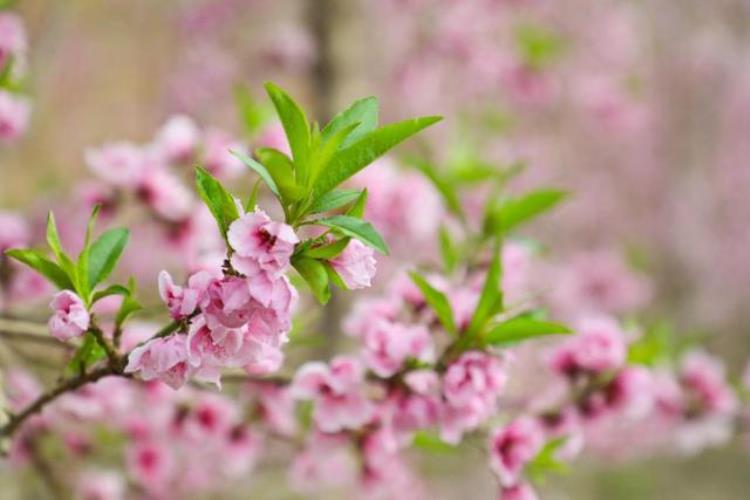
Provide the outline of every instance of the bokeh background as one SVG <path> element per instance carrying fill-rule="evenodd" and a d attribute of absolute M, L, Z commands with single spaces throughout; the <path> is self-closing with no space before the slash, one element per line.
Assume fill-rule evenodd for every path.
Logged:
<path fill-rule="evenodd" d="M 29 133 L 18 143 L 0 150 L 0 206 L 17 210 L 69 195 L 77 180 L 89 175 L 82 156 L 85 148 L 113 140 L 147 141 L 169 115 L 186 112 L 200 123 L 240 132 L 232 91 L 237 84 L 245 84 L 260 97 L 262 81 L 273 80 L 290 89 L 323 120 L 338 106 L 364 95 L 379 95 L 388 120 L 420 113 L 446 115 L 445 125 L 428 136 L 424 148 L 438 160 L 469 153 L 496 164 L 527 163 L 524 184 L 555 183 L 575 193 L 572 202 L 535 228 L 535 234 L 558 255 L 613 253 L 651 278 L 653 290 L 647 312 L 667 321 L 683 336 L 700 339 L 726 359 L 735 374 L 750 354 L 750 165 L 750 3 L 745 0 L 655 0 L 649 1 L 561 0 L 22 0 L 16 4 L 29 30 L 31 90 L 34 109 Z M 745 499 L 750 485 L 750 455 L 738 445 L 692 457 L 654 457 L 645 462 L 585 460 L 576 465 L 574 473 L 548 482 L 544 499 Z M 494 489 L 478 453 L 475 461 L 463 457 L 435 457 L 426 465 L 432 484 L 448 498 L 490 498 Z M 272 486 L 284 477 L 271 475 L 257 479 L 247 496 L 282 499 Z M 15 498 L 12 489 L 0 488 L 0 498 Z"/>

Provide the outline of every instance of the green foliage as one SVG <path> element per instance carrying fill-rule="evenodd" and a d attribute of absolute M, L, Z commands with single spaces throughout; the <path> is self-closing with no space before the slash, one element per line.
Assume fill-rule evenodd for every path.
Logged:
<path fill-rule="evenodd" d="M 441 117 L 421 117 L 387 125 L 369 132 L 350 145 L 340 150 L 331 160 L 327 168 L 319 174 L 312 187 L 312 197 L 314 201 L 348 179 L 407 138 L 440 121 Z"/>
<path fill-rule="evenodd" d="M 415 433 L 412 443 L 415 448 L 431 453 L 452 453 L 458 451 L 458 446 L 450 444 L 444 441 L 436 434 L 422 430 Z"/>
<path fill-rule="evenodd" d="M 30 267 L 46 278 L 57 287 L 60 289 L 75 290 L 75 287 L 67 272 L 62 269 L 59 265 L 49 259 L 40 251 L 32 249 L 11 249 L 4 252 L 9 256 Z"/>
<path fill-rule="evenodd" d="M 239 217 L 239 211 L 234 199 L 230 193 L 223 187 L 221 183 L 203 168 L 197 166 L 196 171 L 196 185 L 199 195 L 211 212 L 219 227 L 222 236 L 226 238 L 226 234 L 231 223 Z"/>
<path fill-rule="evenodd" d="M 241 161 L 249 168 L 256 172 L 263 181 L 277 198 L 281 198 L 281 195 L 273 177 L 266 167 L 252 158 L 242 153 L 235 151 L 230 152 Z"/>
<path fill-rule="evenodd" d="M 363 192 L 361 190 L 347 189 L 337 189 L 327 193 L 314 202 L 309 209 L 309 213 L 313 214 L 335 210 L 345 206 L 357 200 Z"/>
<path fill-rule="evenodd" d="M 671 361 L 677 355 L 678 347 L 675 341 L 673 332 L 669 326 L 665 323 L 658 323 L 654 327 L 646 329 L 642 336 L 628 346 L 628 363 L 650 366 L 654 366 Z"/>
<path fill-rule="evenodd" d="M 452 240 L 449 232 L 445 226 L 441 226 L 439 230 L 439 247 L 444 269 L 448 273 L 452 272 L 458 263 L 460 257 L 459 250 Z"/>
<path fill-rule="evenodd" d="M 128 281 L 127 292 L 124 296 L 120 307 L 115 317 L 115 324 L 117 328 L 120 328 L 129 317 L 144 308 L 135 298 L 136 285 L 135 280 L 132 278 Z"/>
<path fill-rule="evenodd" d="M 485 235 L 495 235 L 505 233 L 530 220 L 550 210 L 561 202 L 567 197 L 567 193 L 557 190 L 536 190 L 519 197 L 509 199 L 502 203 L 489 205 L 485 216 L 484 227 Z"/>
<path fill-rule="evenodd" d="M 320 261 L 312 258 L 304 257 L 297 257 L 292 259 L 292 265 L 299 273 L 308 285 L 315 298 L 322 304 L 326 304 L 330 300 L 331 292 L 329 288 L 329 275 L 324 264 Z"/>
<path fill-rule="evenodd" d="M 559 58 L 565 48 L 564 42 L 560 37 L 541 26 L 528 24 L 520 25 L 516 30 L 515 35 L 516 45 L 524 62 L 530 67 L 534 69 L 543 69 Z"/>
<path fill-rule="evenodd" d="M 240 121 L 244 129 L 248 135 L 252 135 L 258 132 L 262 126 L 268 122 L 269 116 L 268 110 L 255 100 L 247 87 L 241 85 L 234 88 L 234 96 Z"/>
<path fill-rule="evenodd" d="M 284 128 L 292 153 L 298 183 L 304 186 L 308 184 L 311 161 L 311 128 L 305 113 L 297 103 L 285 92 L 273 83 L 269 82 L 264 86 L 275 108 Z"/>
<path fill-rule="evenodd" d="M 549 473 L 565 473 L 569 470 L 568 465 L 557 458 L 557 453 L 567 441 L 568 437 L 565 436 L 548 441 L 540 451 L 526 466 L 525 470 L 527 474 L 533 481 L 541 483 Z"/>
<path fill-rule="evenodd" d="M 412 280 L 421 291 L 428 305 L 432 308 L 445 330 L 453 335 L 457 335 L 457 330 L 451 307 L 448 299 L 444 293 L 436 289 L 424 278 L 415 272 L 411 272 L 410 275 Z"/>
<path fill-rule="evenodd" d="M 333 229 L 347 236 L 352 237 L 357 239 L 381 253 L 387 255 L 389 252 L 387 246 L 380 235 L 371 224 L 355 217 L 343 215 L 337 215 L 331 217 L 315 220 L 316 223 Z"/>
<path fill-rule="evenodd" d="M 310 248 L 303 252 L 303 256 L 311 258 L 329 260 L 334 258 L 340 254 L 345 249 L 351 238 L 345 237 L 331 243 Z"/>
<path fill-rule="evenodd" d="M 475 310 L 466 332 L 467 338 L 473 338 L 482 328 L 492 316 L 503 310 L 503 295 L 501 289 L 502 261 L 501 260 L 501 247 L 499 241 L 496 241 L 492 250 L 492 259 L 489 266 L 481 294 Z"/>
<path fill-rule="evenodd" d="M 532 339 L 544 336 L 557 335 L 565 335 L 573 332 L 563 324 L 535 319 L 530 317 L 519 316 L 491 327 L 488 333 L 482 338 L 486 344 L 498 346 L 510 346 L 526 340 Z"/>
<path fill-rule="evenodd" d="M 122 228 L 115 228 L 105 232 L 81 253 L 88 255 L 88 289 L 90 290 L 103 281 L 111 274 L 114 269 L 126 246 L 129 239 L 129 230 Z"/>
<path fill-rule="evenodd" d="M 368 97 L 354 102 L 350 107 L 334 117 L 322 131 L 321 133 L 323 141 L 328 141 L 337 133 L 353 125 L 355 126 L 347 135 L 346 140 L 341 143 L 342 147 L 347 147 L 368 133 L 376 129 L 378 125 L 379 109 L 378 99 L 374 97 Z"/>
<path fill-rule="evenodd" d="M 83 338 L 83 342 L 77 350 L 68 364 L 65 371 L 68 375 L 73 376 L 85 372 L 87 368 L 96 362 L 106 357 L 106 353 L 104 349 L 98 342 L 95 337 L 91 332 L 87 332 Z"/>

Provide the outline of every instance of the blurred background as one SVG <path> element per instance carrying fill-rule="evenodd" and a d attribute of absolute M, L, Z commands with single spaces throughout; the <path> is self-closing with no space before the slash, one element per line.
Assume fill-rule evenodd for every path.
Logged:
<path fill-rule="evenodd" d="M 380 97 L 386 121 L 418 114 L 443 114 L 447 120 L 420 145 L 438 163 L 468 155 L 496 165 L 527 164 L 522 185 L 554 184 L 572 190 L 574 199 L 552 217 L 535 226 L 534 234 L 558 256 L 587 254 L 593 259 L 614 255 L 650 278 L 652 285 L 645 315 L 658 314 L 684 336 L 701 340 L 727 360 L 731 373 L 738 373 L 750 353 L 750 229 L 750 59 L 750 3 L 745 0 L 680 1 L 545 0 L 21 0 L 16 6 L 28 29 L 30 92 L 34 106 L 29 131 L 18 143 L 0 148 L 0 209 L 23 209 L 72 194 L 75 183 L 89 174 L 84 159 L 85 148 L 116 140 L 147 142 L 171 114 L 185 113 L 201 124 L 241 133 L 232 91 L 240 83 L 262 99 L 262 82 L 272 80 L 287 88 L 325 121 L 340 106 L 366 94 Z M 583 460 L 572 474 L 548 482 L 543 499 L 747 499 L 750 459 L 739 445 L 693 457 L 658 457 L 642 462 Z M 432 487 L 446 498 L 491 498 L 494 489 L 480 456 L 473 465 L 464 456 L 431 458 L 426 465 Z M 255 498 L 287 498 L 267 487 L 284 478 L 260 477 L 250 491 Z M 0 498 L 14 498 L 10 490 L 0 489 Z"/>

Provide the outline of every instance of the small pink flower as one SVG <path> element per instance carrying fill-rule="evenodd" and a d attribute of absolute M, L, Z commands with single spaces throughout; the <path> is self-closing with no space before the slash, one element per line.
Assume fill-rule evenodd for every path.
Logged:
<path fill-rule="evenodd" d="M 534 419 L 522 417 L 504 427 L 496 430 L 490 437 L 490 465 L 492 469 L 498 476 L 501 483 L 505 486 L 512 486 L 519 481 L 524 466 L 533 459 L 542 448 L 544 441 L 544 435 L 542 429 Z"/>
<path fill-rule="evenodd" d="M 725 415 L 730 414 L 736 410 L 738 403 L 736 396 L 726 379 L 725 368 L 722 361 L 703 352 L 698 350 L 687 353 L 681 363 L 679 374 L 679 380 L 682 386 L 687 390 L 690 401 L 701 410 L 712 414 Z"/>
<path fill-rule="evenodd" d="M 606 394 L 608 407 L 624 417 L 632 419 L 642 418 L 648 414 L 653 407 L 654 397 L 652 387 L 653 382 L 650 370 L 640 366 L 627 366 L 619 372 L 606 388 Z"/>
<path fill-rule="evenodd" d="M 175 115 L 166 122 L 157 133 L 156 142 L 156 147 L 168 162 L 181 164 L 189 162 L 194 156 L 200 137 L 200 131 L 198 127 L 192 119 L 184 115 Z"/>
<path fill-rule="evenodd" d="M 126 455 L 127 470 L 134 480 L 148 491 L 158 495 L 164 494 L 168 483 L 175 474 L 177 465 L 171 452 L 166 445 L 149 442 L 141 442 L 130 446 Z"/>
<path fill-rule="evenodd" d="M 203 271 L 194 274 L 189 278 L 187 287 L 183 287 L 175 285 L 171 276 L 167 271 L 160 271 L 158 278 L 158 287 L 160 296 L 167 306 L 172 317 L 177 320 L 183 319 L 193 313 L 205 298 L 209 284 L 212 282 L 213 278 L 210 273 Z"/>
<path fill-rule="evenodd" d="M 497 396 L 504 387 L 507 377 L 501 360 L 491 355 L 476 351 L 471 351 L 464 354 L 457 360 L 449 366 L 443 377 L 443 393 L 447 401 L 452 405 L 458 407 L 477 404 L 493 406 Z"/>
<path fill-rule="evenodd" d="M 624 334 L 617 323 L 613 319 L 602 317 L 591 317 L 583 320 L 577 330 L 578 334 L 567 341 L 554 350 L 550 359 L 551 368 L 558 373 L 571 377 L 581 374 L 598 374 L 616 369 L 623 365 L 626 355 L 626 346 Z"/>
<path fill-rule="evenodd" d="M 139 180 L 136 187 L 136 193 L 139 199 L 143 202 L 160 217 L 170 222 L 182 222 L 190 217 L 193 207 L 194 198 L 191 192 L 176 175 L 162 166 L 156 166 L 145 171 Z"/>
<path fill-rule="evenodd" d="M 184 335 L 173 335 L 165 338 L 156 338 L 139 347 L 135 348 L 129 355 L 125 373 L 131 373 L 140 372 L 140 377 L 145 381 L 157 379 L 165 383 L 174 389 L 178 389 L 186 382 L 190 372 L 190 367 L 188 359 L 188 352 L 186 339 Z"/>
<path fill-rule="evenodd" d="M 59 340 L 64 341 L 80 336 L 88 329 L 90 321 L 90 316 L 82 300 L 75 293 L 65 290 L 57 293 L 49 305 L 54 312 L 48 323 L 51 334 Z"/>
<path fill-rule="evenodd" d="M 142 176 L 144 170 L 148 164 L 147 156 L 143 149 L 129 142 L 118 142 L 106 144 L 96 149 L 88 149 L 85 153 L 85 161 L 92 172 L 105 182 L 120 187 L 135 187 Z"/>
<path fill-rule="evenodd" d="M 187 339 L 188 349 L 188 360 L 191 366 L 197 369 L 202 368 L 216 374 L 221 367 L 241 366 L 235 363 L 235 359 L 242 346 L 244 332 L 238 329 L 230 329 L 217 324 L 213 329 L 207 326 L 203 317 L 198 317 L 192 321 Z"/>
<path fill-rule="evenodd" d="M 352 239 L 341 253 L 329 261 L 331 265 L 339 275 L 349 289 L 359 289 L 369 287 L 376 271 L 376 262 L 373 249 L 365 245 L 358 240 Z"/>
<path fill-rule="evenodd" d="M 31 106 L 29 102 L 26 98 L 13 95 L 6 91 L 0 90 L 0 140 L 7 141 L 12 141 L 17 139 L 24 134 L 28 126 L 29 118 L 31 111 Z"/>
<path fill-rule="evenodd" d="M 263 211 L 258 210 L 248 213 L 232 223 L 227 234 L 229 243 L 239 256 L 251 258 L 257 261 L 261 268 L 272 273 L 277 273 L 282 271 L 287 267 L 295 246 L 300 241 L 290 226 L 280 222 L 272 221 Z"/>
<path fill-rule="evenodd" d="M 313 400 L 315 404 L 313 415 L 314 420 L 320 430 L 329 433 L 339 432 L 343 429 L 358 429 L 372 418 L 373 412 L 372 405 L 362 392 L 361 384 L 364 376 L 363 368 L 355 358 L 341 356 L 331 361 L 330 366 L 320 362 L 310 362 L 303 365 L 296 374 L 292 386 L 292 395 L 298 399 Z"/>
<path fill-rule="evenodd" d="M 519 483 L 512 486 L 504 487 L 501 492 L 500 500 L 538 500 L 539 498 L 535 490 L 527 483 Z"/>
<path fill-rule="evenodd" d="M 428 362 L 434 359 L 433 344 L 429 332 L 425 327 L 420 325 L 410 326 L 399 323 L 392 323 L 381 320 L 371 327 L 364 336 L 363 343 L 363 358 L 368 367 L 381 377 L 390 377 L 399 371 L 408 359 L 413 359 Z"/>

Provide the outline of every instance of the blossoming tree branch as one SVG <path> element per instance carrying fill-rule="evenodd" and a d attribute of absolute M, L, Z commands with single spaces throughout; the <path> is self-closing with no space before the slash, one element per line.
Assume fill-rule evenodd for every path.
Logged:
<path fill-rule="evenodd" d="M 544 272 L 542 243 L 522 237 L 524 227 L 565 201 L 568 193 L 547 187 L 509 195 L 508 183 L 522 172 L 523 164 L 487 165 L 476 153 L 456 159 L 425 153 L 403 157 L 404 170 L 393 161 L 392 149 L 440 121 L 440 117 L 423 117 L 381 125 L 377 98 L 359 99 L 321 127 L 281 87 L 267 83 L 268 107 L 255 101 L 246 89 L 237 91 L 238 108 L 254 148 L 218 129 L 202 128 L 186 115 L 173 116 L 145 146 L 124 141 L 86 150 L 85 161 L 98 181 L 79 190 L 88 219 L 79 225 L 62 209 L 48 213 L 44 242 L 34 241 L 26 219 L 0 212 L 0 360 L 4 368 L 0 398 L 0 447 L 13 467 L 33 469 L 60 497 L 115 500 L 142 494 L 148 498 L 178 498 L 219 492 L 280 454 L 292 489 L 305 494 L 339 488 L 364 498 L 428 498 L 408 453 L 470 453 L 478 445 L 503 500 L 533 500 L 548 475 L 565 472 L 584 451 L 595 454 L 642 436 L 640 454 L 667 447 L 692 452 L 745 435 L 748 380 L 731 379 L 720 360 L 701 349 L 681 344 L 666 325 L 619 319 L 579 298 L 602 283 L 563 287 L 563 298 L 549 293 L 550 283 L 565 279 Z M 1 52 L 0 112 L 12 108 L 0 122 L 0 134 L 15 138 L 24 129 L 28 111 L 10 67 L 26 50 L 13 18 L 0 17 L 11 36 Z M 52 294 L 46 326 L 6 311 Z M 14 363 L 23 357 L 32 366 L 52 365 L 45 384 Z M 642 284 L 615 263 L 606 266 L 633 290 Z M 349 307 L 340 326 L 325 313 L 343 301 Z M 55 351 L 53 360 L 31 357 L 24 343 Z M 162 247 L 168 248 L 167 270 L 141 275 L 159 262 Z M 76 474 L 61 474 L 54 466 L 67 457 Z M 365 296 L 377 273 L 386 282 Z M 147 304 L 149 294 L 161 298 L 157 307 Z M 342 328 L 346 341 L 329 334 Z M 541 388 L 523 385 L 541 378 Z M 133 220 L 131 231 L 118 223 Z M 383 260 L 392 251 L 399 259 Z"/>

